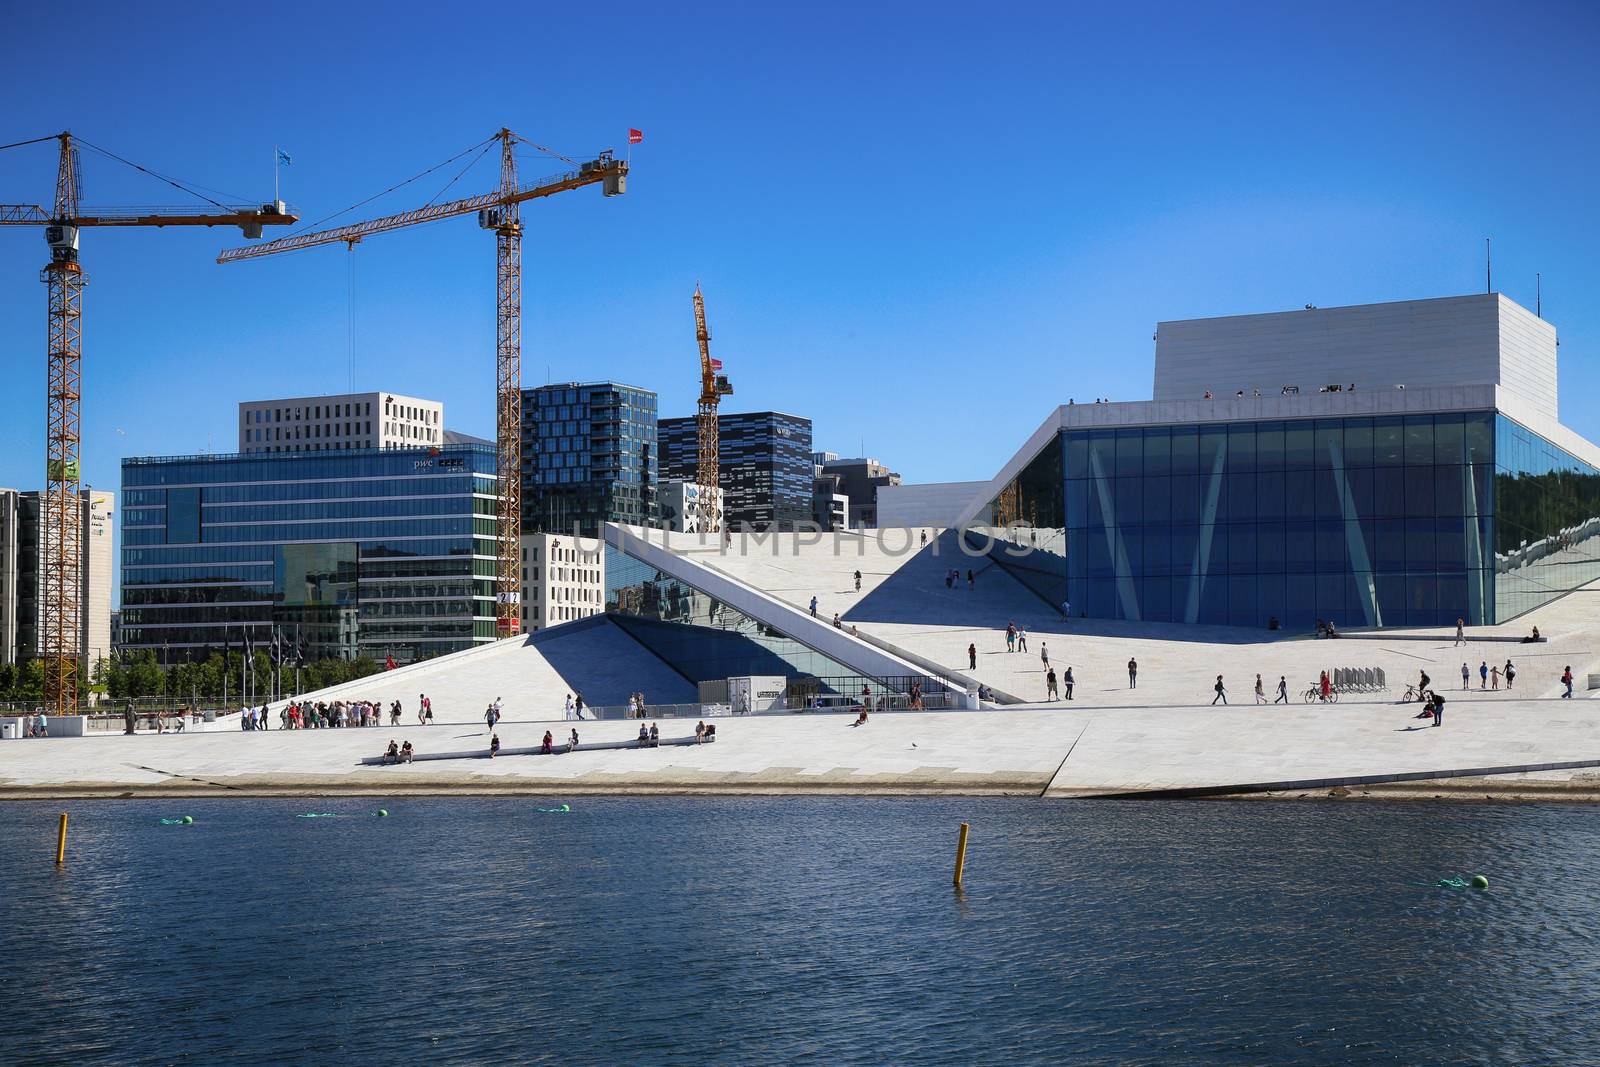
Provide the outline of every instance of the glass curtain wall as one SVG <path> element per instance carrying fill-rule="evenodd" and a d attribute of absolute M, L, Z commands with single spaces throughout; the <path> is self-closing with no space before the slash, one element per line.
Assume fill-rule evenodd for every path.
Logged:
<path fill-rule="evenodd" d="M 1502 415 L 1496 425 L 1494 580 L 1497 621 L 1505 621 L 1526 612 L 1600 576 L 1600 471 Z"/>
<path fill-rule="evenodd" d="M 984 551 L 1053 607 L 1061 608 L 1068 599 L 1066 522 L 1063 474 L 1063 439 L 1058 435 L 989 503 L 987 524 L 970 526 L 962 533 L 970 551 Z"/>

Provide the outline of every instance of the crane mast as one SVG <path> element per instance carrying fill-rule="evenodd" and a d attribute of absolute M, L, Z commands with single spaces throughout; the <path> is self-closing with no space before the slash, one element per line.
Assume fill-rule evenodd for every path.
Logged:
<path fill-rule="evenodd" d="M 701 374 L 701 389 L 696 416 L 697 438 L 696 482 L 699 489 L 700 531 L 721 532 L 723 509 L 720 502 L 719 473 L 720 468 L 718 409 L 720 397 L 733 392 L 728 377 L 716 374 L 722 363 L 711 358 L 709 350 L 710 333 L 707 324 L 702 293 L 697 283 L 693 301 Z"/>
<path fill-rule="evenodd" d="M 48 297 L 46 482 L 41 511 L 38 653 L 44 664 L 44 704 L 57 716 L 75 715 L 79 707 L 78 678 L 83 651 L 83 505 L 80 477 L 82 374 L 82 296 L 89 279 L 79 262 L 79 229 L 85 227 L 238 226 L 247 237 L 260 237 L 263 225 L 286 225 L 299 221 L 277 201 L 257 207 L 214 204 L 212 208 L 81 208 L 81 181 L 78 149 L 69 131 L 55 135 L 60 148 L 54 200 L 51 210 L 33 204 L 0 204 L 0 225 L 43 225 L 52 256 L 40 273 Z"/>

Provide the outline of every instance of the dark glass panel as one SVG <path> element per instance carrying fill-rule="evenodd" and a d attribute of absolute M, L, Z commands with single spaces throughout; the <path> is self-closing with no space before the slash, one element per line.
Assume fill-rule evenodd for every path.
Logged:
<path fill-rule="evenodd" d="M 1135 477 L 1118 477 L 1114 483 L 1115 505 L 1115 517 L 1119 526 L 1126 528 L 1143 523 L 1143 479 Z"/>
<path fill-rule="evenodd" d="M 1435 514 L 1457 516 L 1464 514 L 1465 489 L 1467 468 L 1460 465 L 1439 465 L 1433 468 Z"/>
<path fill-rule="evenodd" d="M 1404 431 L 1401 418 L 1397 416 L 1378 417 L 1374 422 L 1373 462 L 1378 466 L 1401 466 L 1404 461 Z"/>
<path fill-rule="evenodd" d="M 1165 523 L 1170 520 L 1171 496 L 1171 477 L 1163 475 L 1142 478 L 1143 498 L 1143 513 L 1149 523 Z"/>
<path fill-rule="evenodd" d="M 1403 516 L 1406 512 L 1406 488 L 1404 467 L 1376 467 L 1373 472 L 1374 488 L 1373 515 L 1385 518 Z"/>
<path fill-rule="evenodd" d="M 1458 464 L 1464 462 L 1464 435 L 1463 416 L 1457 415 L 1436 415 L 1434 422 L 1435 462 L 1442 464 Z"/>
<path fill-rule="evenodd" d="M 1116 463 L 1115 472 L 1120 476 L 1136 476 L 1143 473 L 1143 430 L 1136 429 L 1120 429 L 1116 431 Z"/>
<path fill-rule="evenodd" d="M 1287 424 L 1285 431 L 1284 468 L 1291 471 L 1308 469 L 1314 465 L 1314 448 L 1313 427 L 1308 423 L 1296 422 Z"/>
<path fill-rule="evenodd" d="M 1464 446 L 1466 457 L 1469 461 L 1476 463 L 1491 463 L 1496 461 L 1493 452 L 1495 415 L 1487 413 L 1474 413 L 1464 416 Z"/>
<path fill-rule="evenodd" d="M 1145 435 L 1144 452 L 1144 474 L 1149 475 L 1165 475 L 1171 473 L 1171 432 L 1166 428 L 1148 428 L 1143 431 Z"/>
<path fill-rule="evenodd" d="M 1258 425 L 1256 436 L 1256 462 L 1258 471 L 1273 471 L 1282 470 L 1284 466 L 1284 427 L 1282 423 L 1263 423 Z"/>
<path fill-rule="evenodd" d="M 1407 467 L 1405 471 L 1405 515 L 1410 516 L 1433 516 L 1436 512 L 1434 493 L 1434 470 L 1430 467 Z"/>
<path fill-rule="evenodd" d="M 1368 418 L 1345 419 L 1344 436 L 1344 461 L 1347 469 L 1371 466 L 1373 462 L 1374 438 L 1373 420 Z"/>
<path fill-rule="evenodd" d="M 1230 459 L 1230 471 L 1225 477 L 1226 510 L 1223 516 L 1230 522 L 1241 522 L 1253 520 L 1256 516 L 1256 500 L 1255 473 L 1234 473 Z"/>
<path fill-rule="evenodd" d="M 1344 464 L 1344 432 L 1342 420 L 1318 419 L 1314 424 L 1314 466 L 1320 469 L 1329 469 L 1336 460 L 1340 463 Z"/>
<path fill-rule="evenodd" d="M 1255 525 L 1255 538 L 1258 566 L 1259 570 L 1264 573 L 1282 573 L 1286 568 L 1285 532 L 1283 522 L 1260 522 Z"/>
<path fill-rule="evenodd" d="M 1258 472 L 1256 476 L 1256 513 L 1260 519 L 1281 519 L 1285 514 L 1285 474 L 1280 472 Z"/>
<path fill-rule="evenodd" d="M 1174 427 L 1171 434 L 1171 456 L 1172 470 L 1174 474 L 1194 474 L 1198 471 L 1199 443 L 1198 429 L 1191 427 Z"/>
<path fill-rule="evenodd" d="M 1316 490 L 1317 484 L 1315 472 L 1308 470 L 1286 471 L 1285 498 L 1284 515 L 1292 519 L 1307 519 L 1315 517 L 1317 510 Z"/>
<path fill-rule="evenodd" d="M 1242 473 L 1255 470 L 1256 461 L 1256 432 L 1253 424 L 1242 424 L 1228 427 L 1228 447 L 1227 470 L 1232 473 Z"/>
<path fill-rule="evenodd" d="M 1409 518 L 1405 520 L 1406 538 L 1406 567 L 1409 572 L 1430 572 L 1435 568 L 1436 554 L 1436 538 L 1433 518 Z"/>
<path fill-rule="evenodd" d="M 1316 569 L 1316 557 L 1317 547 L 1315 523 L 1310 521 L 1290 521 L 1285 523 L 1285 548 L 1286 560 L 1285 569 L 1291 573 L 1311 573 Z"/>
<path fill-rule="evenodd" d="M 1403 424 L 1405 438 L 1404 451 L 1404 460 L 1407 465 L 1430 465 L 1434 460 L 1433 416 L 1429 415 L 1406 415 Z"/>

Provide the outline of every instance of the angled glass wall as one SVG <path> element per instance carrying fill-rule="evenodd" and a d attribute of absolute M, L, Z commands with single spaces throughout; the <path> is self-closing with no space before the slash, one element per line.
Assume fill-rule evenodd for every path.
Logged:
<path fill-rule="evenodd" d="M 791 692 L 859 694 L 864 684 L 876 694 L 903 690 L 908 680 L 870 678 L 667 573 L 607 545 L 606 556 L 606 609 L 612 621 L 689 680 L 697 683 L 751 675 L 782 676 L 791 681 Z M 925 692 L 936 692 L 931 680 L 923 680 Z"/>
<path fill-rule="evenodd" d="M 1068 600 L 1068 578 L 1062 434 L 1052 439 L 992 500 L 980 520 L 962 532 L 969 551 L 984 552 L 1051 605 L 1059 608 Z"/>
<path fill-rule="evenodd" d="M 1496 421 L 1495 480 L 1494 580 L 1497 621 L 1506 621 L 1600 577 L 1600 471 L 1502 415 Z"/>

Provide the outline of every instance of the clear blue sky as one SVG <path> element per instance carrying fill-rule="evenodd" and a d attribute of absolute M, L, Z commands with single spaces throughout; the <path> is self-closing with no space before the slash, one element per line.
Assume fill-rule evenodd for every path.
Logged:
<path fill-rule="evenodd" d="M 293 154 L 283 193 L 309 219 L 340 209 L 459 151 L 503 125 L 574 156 L 624 144 L 629 125 L 645 130 L 626 197 L 606 201 L 592 188 L 525 207 L 524 383 L 614 378 L 658 390 L 663 415 L 691 414 L 697 383 L 689 294 L 699 278 L 738 410 L 776 408 L 812 417 L 817 448 L 879 456 L 913 481 L 985 478 L 1067 397 L 1148 398 L 1156 320 L 1481 292 L 1483 236 L 1495 237 L 1496 287 L 1531 307 L 1536 270 L 1544 272 L 1545 314 L 1560 328 L 1563 421 L 1600 440 L 1596 237 L 1597 13 L 1592 4 L 1180 5 L 793 5 L 783 13 L 753 5 L 608 5 L 594 18 L 557 5 L 527 5 L 497 24 L 489 8 L 289 3 L 135 11 L 118 4 L 11 4 L 0 54 L 1 144 L 66 128 L 138 162 L 210 187 L 267 199 L 274 143 Z M 89 231 L 82 236 L 87 292 L 84 480 L 114 487 L 121 456 L 233 449 L 238 400 L 345 390 L 349 377 L 348 254 L 340 247 L 220 268 L 213 255 L 240 240 L 224 231 Z M 452 428 L 492 433 L 493 239 L 466 218 L 373 239 L 355 252 L 355 385 L 441 399 Z M 5 388 L 0 484 L 37 488 L 43 472 L 45 247 L 36 228 L 0 228 L 0 362 Z M 182 197 L 106 159 L 85 154 L 85 203 L 169 203 Z M 52 145 L 0 152 L 0 202 L 50 202 Z M 437 175 L 367 212 L 414 207 L 445 184 Z M 455 187 L 465 193 L 490 187 L 494 170 L 481 164 Z M 525 157 L 527 176 L 557 169 Z"/>

